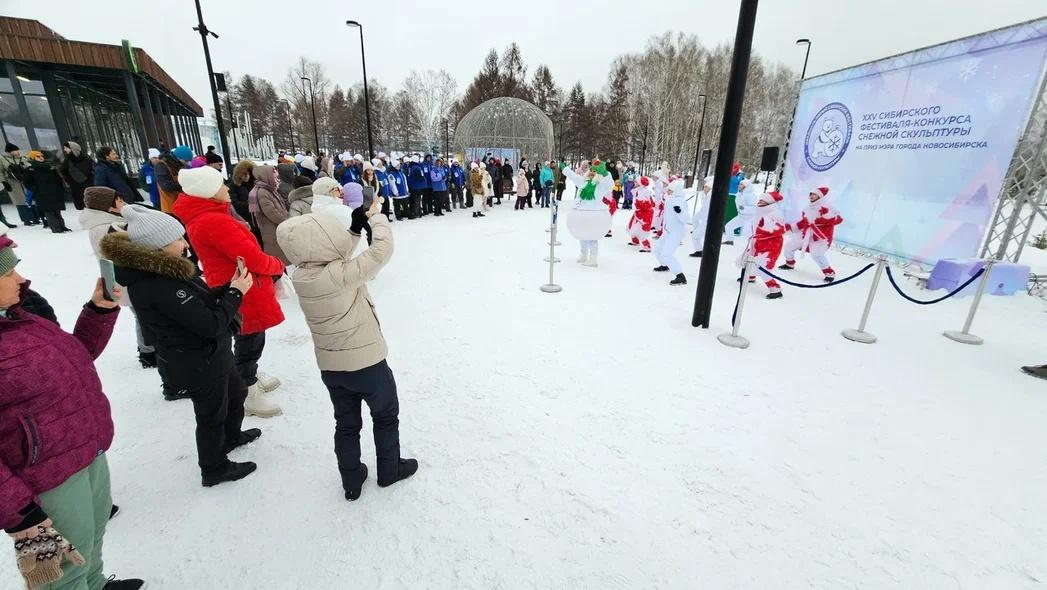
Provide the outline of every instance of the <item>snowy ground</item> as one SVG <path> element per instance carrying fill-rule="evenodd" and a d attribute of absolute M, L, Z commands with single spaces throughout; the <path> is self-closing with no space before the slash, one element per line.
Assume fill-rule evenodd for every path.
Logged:
<path fill-rule="evenodd" d="M 762 286 L 751 291 L 742 331 L 754 344 L 744 351 L 723 347 L 714 336 L 727 330 L 736 292 L 734 252 L 723 253 L 711 330 L 689 327 L 698 260 L 683 257 L 690 285 L 671 289 L 665 273 L 653 274 L 654 257 L 625 246 L 626 213 L 615 217 L 615 238 L 603 240 L 598 270 L 575 264 L 576 242 L 565 235 L 556 274 L 564 292 L 544 295 L 547 210 L 513 211 L 508 201 L 480 221 L 463 212 L 394 225 L 397 254 L 372 288 L 400 388 L 403 450 L 422 462 L 416 478 L 385 490 L 368 481 L 361 502 L 343 501 L 332 449 L 333 412 L 314 364 L 309 334 L 295 301 L 284 301 L 288 321 L 271 332 L 262 367 L 286 383 L 277 395 L 286 415 L 247 423 L 264 429 L 263 439 L 232 457 L 259 462 L 258 473 L 241 482 L 206 490 L 198 484 L 189 402 L 163 402 L 156 373 L 138 368 L 130 315 L 125 315 L 98 367 L 112 403 L 118 433 L 110 455 L 114 498 L 123 509 L 106 536 L 106 572 L 149 579 L 152 588 L 833 588 L 1035 588 L 1047 580 L 1047 384 L 1020 374 L 1018 365 L 1046 362 L 1044 302 L 1024 296 L 985 299 L 972 330 L 987 340 L 980 348 L 953 343 L 939 334 L 961 327 L 969 298 L 922 308 L 902 301 L 884 280 L 868 326 L 881 342 L 867 346 L 843 340 L 838 331 L 856 325 L 872 273 L 840 287 L 811 291 L 786 287 L 784 300 L 765 301 Z M 20 269 L 55 306 L 69 328 L 98 271 L 82 230 L 56 237 L 36 227 L 13 230 L 23 261 Z M 0 549 L 0 590 L 20 588 L 10 548 Z M 835 255 L 840 276 L 860 268 L 864 261 Z M 811 260 L 793 275 L 812 283 L 819 277 Z M 365 461 L 374 466 L 370 434 L 364 433 Z"/>

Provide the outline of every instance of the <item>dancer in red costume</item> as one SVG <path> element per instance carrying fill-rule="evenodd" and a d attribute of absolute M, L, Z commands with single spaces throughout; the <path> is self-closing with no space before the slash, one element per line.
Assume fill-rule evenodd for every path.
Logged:
<path fill-rule="evenodd" d="M 786 230 L 786 226 L 778 211 L 778 204 L 784 199 L 778 191 L 771 191 L 761 196 L 757 204 L 757 208 L 753 222 L 753 233 L 746 248 L 737 262 L 740 266 L 744 266 L 746 256 L 751 255 L 755 258 L 757 265 L 768 270 L 773 269 L 776 262 L 781 253 L 783 245 L 783 237 Z M 778 299 L 782 297 L 781 286 L 776 280 L 765 275 L 765 283 L 769 291 L 766 299 Z M 749 282 L 756 282 L 755 274 L 748 277 Z"/>
<path fill-rule="evenodd" d="M 832 208 L 829 199 L 830 188 L 822 186 L 814 189 L 809 193 L 809 205 L 803 212 L 801 218 L 798 222 L 786 225 L 787 231 L 792 232 L 784 247 L 785 263 L 778 268 L 782 270 L 791 270 L 795 268 L 797 251 L 801 256 L 805 252 L 809 253 L 822 270 L 824 283 L 835 281 L 835 273 L 826 255 L 833 242 L 835 227 L 843 222 L 843 218 L 838 211 Z"/>
<path fill-rule="evenodd" d="M 629 245 L 640 246 L 640 252 L 651 252 L 651 244 L 649 238 L 653 223 L 654 215 L 654 197 L 650 187 L 651 181 L 647 176 L 641 176 L 637 181 L 633 190 L 633 213 L 628 225 L 628 230 L 631 237 Z"/>

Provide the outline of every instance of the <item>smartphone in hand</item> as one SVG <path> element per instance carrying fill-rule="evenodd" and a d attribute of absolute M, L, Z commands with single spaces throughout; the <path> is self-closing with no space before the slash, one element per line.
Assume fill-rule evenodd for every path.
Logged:
<path fill-rule="evenodd" d="M 114 264 L 106 259 L 99 259 L 100 273 L 104 283 L 103 292 L 103 297 L 108 301 L 115 301 L 113 293 L 116 285 Z"/>

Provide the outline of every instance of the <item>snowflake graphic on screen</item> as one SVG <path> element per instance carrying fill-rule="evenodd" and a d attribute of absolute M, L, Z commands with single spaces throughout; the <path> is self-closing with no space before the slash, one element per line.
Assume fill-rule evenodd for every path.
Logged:
<path fill-rule="evenodd" d="M 977 73 L 979 65 L 979 60 L 971 58 L 965 61 L 960 67 L 959 72 L 959 76 L 963 81 L 967 81 L 974 77 Z"/>
<path fill-rule="evenodd" d="M 991 92 L 986 100 L 987 107 L 989 111 L 995 114 L 999 113 L 1005 105 L 1006 102 L 1004 94 L 998 91 Z"/>

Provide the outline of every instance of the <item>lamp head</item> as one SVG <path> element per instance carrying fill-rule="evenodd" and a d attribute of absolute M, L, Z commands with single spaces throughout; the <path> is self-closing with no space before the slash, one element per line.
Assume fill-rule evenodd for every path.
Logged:
<path fill-rule="evenodd" d="M 345 25 L 352 27 L 358 27 L 362 28 L 362 25 L 358 22 L 354 20 L 347 20 Z"/>
<path fill-rule="evenodd" d="M 803 38 L 802 39 L 798 39 L 796 42 L 797 45 L 801 44 L 805 44 L 810 45 L 811 43 L 810 39 Z"/>

